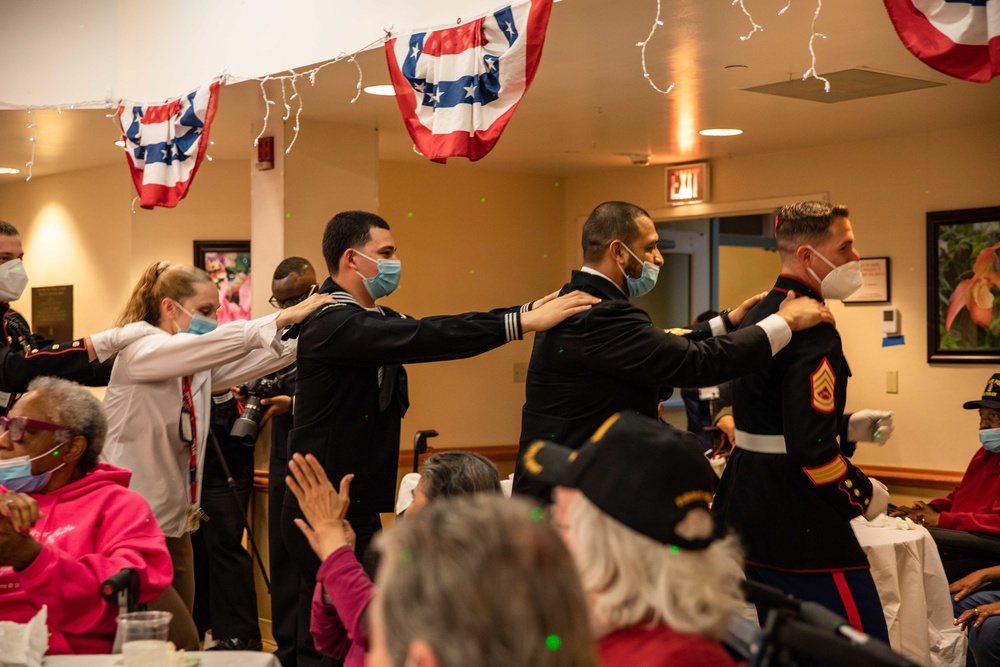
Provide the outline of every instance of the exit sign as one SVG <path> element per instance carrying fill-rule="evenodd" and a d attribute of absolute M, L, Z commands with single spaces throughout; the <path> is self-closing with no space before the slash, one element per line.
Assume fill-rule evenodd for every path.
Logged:
<path fill-rule="evenodd" d="M 666 167 L 666 203 L 675 205 L 684 204 L 701 203 L 709 200 L 709 163 L 697 163 Z"/>

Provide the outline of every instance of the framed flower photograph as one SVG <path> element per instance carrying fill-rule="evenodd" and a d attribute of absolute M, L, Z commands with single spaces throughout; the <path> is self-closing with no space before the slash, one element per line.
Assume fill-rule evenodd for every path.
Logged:
<path fill-rule="evenodd" d="M 194 240 L 194 265 L 205 270 L 219 289 L 220 305 L 217 315 L 220 324 L 251 317 L 251 282 L 250 241 L 212 241 Z"/>
<path fill-rule="evenodd" d="M 927 213 L 928 347 L 928 363 L 997 363 L 1000 359 L 1000 289 L 1000 207 L 983 208 Z"/>

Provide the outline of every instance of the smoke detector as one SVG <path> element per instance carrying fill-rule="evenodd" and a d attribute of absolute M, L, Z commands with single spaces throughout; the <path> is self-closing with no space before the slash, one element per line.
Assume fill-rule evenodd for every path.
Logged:
<path fill-rule="evenodd" d="M 632 166 L 648 166 L 650 159 L 651 155 L 644 153 L 630 153 L 626 155 L 630 159 Z"/>

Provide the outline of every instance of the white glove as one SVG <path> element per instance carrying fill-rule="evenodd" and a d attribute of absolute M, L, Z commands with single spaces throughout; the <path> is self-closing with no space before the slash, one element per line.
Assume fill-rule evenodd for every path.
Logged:
<path fill-rule="evenodd" d="M 90 336 L 91 342 L 98 361 L 103 362 L 128 345 L 138 339 L 157 332 L 157 330 L 144 322 L 136 322 L 119 327 L 103 331 Z"/>
<path fill-rule="evenodd" d="M 888 509 L 888 504 L 890 497 L 887 487 L 877 479 L 869 476 L 873 489 L 872 497 L 868 507 L 863 516 L 869 521 L 873 520 Z"/>
<path fill-rule="evenodd" d="M 855 442 L 867 442 L 882 445 L 890 438 L 894 429 L 892 412 L 866 409 L 855 412 L 850 416 L 847 433 L 848 440 Z"/>

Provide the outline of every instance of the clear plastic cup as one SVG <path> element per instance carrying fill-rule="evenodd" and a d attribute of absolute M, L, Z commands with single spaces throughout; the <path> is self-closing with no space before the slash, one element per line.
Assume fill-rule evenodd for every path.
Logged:
<path fill-rule="evenodd" d="M 166 645 L 172 613 L 164 611 L 142 611 L 120 614 L 117 620 L 118 624 L 114 647 L 114 652 L 129 656 L 129 651 L 125 649 L 129 643 L 148 642 L 156 642 L 163 646 L 163 659 L 165 663 Z M 146 645 L 145 650 L 152 653 L 152 645 Z M 126 667 L 130 667 L 129 662 L 125 659 Z M 131 664 L 140 665 L 139 661 Z"/>
<path fill-rule="evenodd" d="M 167 667 L 167 642 L 163 640 L 144 639 L 123 642 L 122 661 L 122 667 Z"/>

